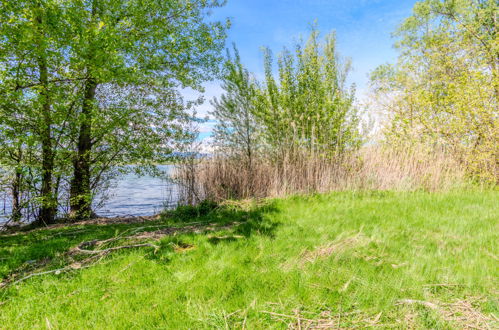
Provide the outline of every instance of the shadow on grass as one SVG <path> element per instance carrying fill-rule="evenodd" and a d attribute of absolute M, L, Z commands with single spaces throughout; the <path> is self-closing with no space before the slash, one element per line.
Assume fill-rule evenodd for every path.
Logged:
<path fill-rule="evenodd" d="M 179 232 L 180 235 L 171 235 L 160 240 L 160 246 L 159 253 L 149 254 L 146 258 L 162 264 L 168 264 L 177 254 L 187 252 L 196 248 L 200 235 L 204 235 L 208 242 L 213 245 L 236 243 L 256 235 L 274 238 L 276 230 L 280 224 L 271 216 L 279 211 L 274 202 L 268 202 L 257 204 L 253 202 L 250 205 L 236 202 L 220 204 L 204 202 L 197 206 L 182 206 L 173 211 L 168 211 L 163 214 L 164 221 L 174 227 L 180 228 L 186 226 L 194 230 L 187 232 Z"/>
<path fill-rule="evenodd" d="M 26 272 L 45 264 L 52 268 L 56 268 L 66 262 L 62 256 L 70 249 L 85 241 L 102 240 L 124 235 L 128 235 L 132 232 L 140 232 L 155 231 L 159 228 L 168 229 L 179 229 L 182 233 L 203 234 L 229 230 L 232 234 L 225 237 L 210 237 L 210 243 L 217 244 L 222 241 L 226 242 L 238 239 L 233 236 L 249 237 L 256 234 L 273 237 L 278 224 L 269 215 L 278 211 L 273 203 L 269 203 L 247 207 L 235 204 L 218 205 L 210 202 L 205 202 L 195 207 L 183 206 L 174 211 L 166 212 L 159 221 L 153 221 L 146 223 L 71 226 L 52 229 L 42 229 L 29 232 L 5 235 L 0 235 L 0 279 L 5 278 L 13 273 Z"/>
<path fill-rule="evenodd" d="M 111 225 L 87 225 L 63 227 L 52 229 L 41 229 L 25 233 L 21 232 L 16 234 L 4 235 L 0 235 L 0 279 L 4 278 L 12 272 L 26 271 L 45 260 L 47 263 L 51 260 L 57 264 L 56 259 L 73 247 L 84 241 L 108 239 L 119 235 L 125 231 L 143 226 L 143 224 L 115 224 Z"/>
<path fill-rule="evenodd" d="M 233 225 L 232 235 L 243 236 L 247 238 L 254 234 L 266 236 L 273 238 L 279 223 L 275 221 L 271 215 L 277 213 L 278 209 L 274 202 L 267 202 L 254 205 L 245 205 L 241 203 L 218 204 L 211 202 L 204 202 L 197 206 L 183 206 L 174 211 L 165 214 L 165 218 L 174 225 L 196 221 L 201 224 L 211 224 L 223 227 Z M 218 242 L 214 238 L 213 243 Z M 225 239 L 230 240 L 230 238 Z"/>

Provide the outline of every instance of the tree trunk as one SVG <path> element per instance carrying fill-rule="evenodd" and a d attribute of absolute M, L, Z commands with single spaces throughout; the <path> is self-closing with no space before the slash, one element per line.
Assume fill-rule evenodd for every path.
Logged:
<path fill-rule="evenodd" d="M 20 196 L 22 177 L 22 173 L 20 169 L 16 168 L 14 177 L 11 188 L 12 190 L 12 219 L 15 223 L 20 221 L 22 216 L 20 202 Z"/>
<path fill-rule="evenodd" d="M 97 86 L 97 82 L 93 79 L 89 79 L 86 83 L 84 96 L 84 100 L 81 113 L 81 120 L 78 137 L 77 152 L 73 163 L 74 169 L 74 173 L 70 190 L 70 213 L 72 218 L 77 219 L 86 219 L 91 218 L 93 214 L 91 205 L 92 201 L 90 181 L 91 177 L 90 171 L 92 142 L 91 138 L 92 124 L 92 109 Z"/>
<path fill-rule="evenodd" d="M 56 202 L 53 195 L 52 186 L 52 179 L 54 167 L 54 154 L 52 146 L 52 123 L 50 101 L 48 89 L 48 71 L 46 59 L 42 56 L 39 60 L 40 81 L 43 89 L 40 95 L 42 102 L 42 123 L 40 132 L 41 134 L 42 156 L 42 181 L 40 193 L 42 201 L 38 217 L 38 221 L 45 224 L 49 224 L 54 222 L 56 213 Z"/>

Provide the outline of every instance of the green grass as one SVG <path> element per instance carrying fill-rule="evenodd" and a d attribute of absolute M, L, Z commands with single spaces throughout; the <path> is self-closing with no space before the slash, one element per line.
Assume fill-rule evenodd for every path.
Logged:
<path fill-rule="evenodd" d="M 265 205 L 196 210 L 183 209 L 164 222 L 187 221 L 227 223 L 240 222 L 232 228 L 214 232 L 181 234 L 162 238 L 159 249 L 145 248 L 118 251 L 104 258 L 90 268 L 35 277 L 0 290 L 0 329 L 37 328 L 60 329 L 229 328 L 265 329 L 305 326 L 309 320 L 329 319 L 332 327 L 368 327 L 449 329 L 463 327 L 466 322 L 478 322 L 460 306 L 469 306 L 488 319 L 488 325 L 495 328 L 494 316 L 498 317 L 498 272 L 499 193 L 492 191 L 441 193 L 405 193 L 393 192 L 339 193 L 268 201 Z M 0 275 L 5 278 L 11 273 L 29 268 L 33 261 L 48 257 L 46 269 L 61 267 L 65 263 L 64 252 L 82 241 L 108 238 L 144 225 L 129 225 L 73 227 L 0 237 Z M 398 304 L 403 299 L 421 300 L 439 305 L 436 310 L 421 304 Z M 191 246 L 191 249 L 175 249 L 179 246 Z M 303 319 L 298 326 L 297 314 Z"/>

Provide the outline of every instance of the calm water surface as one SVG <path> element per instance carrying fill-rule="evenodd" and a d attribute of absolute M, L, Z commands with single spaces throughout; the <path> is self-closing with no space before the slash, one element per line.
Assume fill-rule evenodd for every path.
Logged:
<path fill-rule="evenodd" d="M 131 216 L 145 216 L 158 214 L 166 207 L 170 207 L 177 202 L 177 186 L 168 181 L 168 177 L 174 167 L 170 165 L 163 165 L 157 167 L 165 174 L 160 177 L 140 176 L 131 173 L 121 176 L 107 194 L 108 196 L 103 205 L 95 210 L 98 215 L 104 217 Z M 3 205 L 0 214 L 0 223 L 7 220 L 6 214 L 10 214 L 9 203 Z"/>
<path fill-rule="evenodd" d="M 128 174 L 121 177 L 115 186 L 110 190 L 108 199 L 102 208 L 96 209 L 96 213 L 100 216 L 106 217 L 127 216 L 144 216 L 157 214 L 165 208 L 176 202 L 177 191 L 177 187 L 167 180 L 169 173 L 170 175 L 173 168 L 170 164 L 157 167 L 166 174 L 160 178 L 148 176 L 138 176 L 134 174 Z"/>

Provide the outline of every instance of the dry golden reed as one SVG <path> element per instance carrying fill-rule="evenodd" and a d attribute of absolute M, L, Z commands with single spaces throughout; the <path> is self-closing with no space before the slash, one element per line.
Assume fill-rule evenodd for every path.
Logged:
<path fill-rule="evenodd" d="M 453 159 L 441 152 L 428 152 L 421 150 L 396 150 L 379 147 L 365 147 L 351 154 L 328 158 L 308 153 L 285 155 L 278 161 L 264 157 L 253 159 L 250 165 L 242 158 L 217 155 L 201 160 L 191 160 L 177 166 L 175 176 L 181 187 L 182 202 L 187 204 L 206 199 L 217 201 L 232 199 L 278 197 L 295 194 L 349 190 L 412 190 L 423 189 L 432 191 L 449 189 L 465 182 L 465 172 Z"/>

